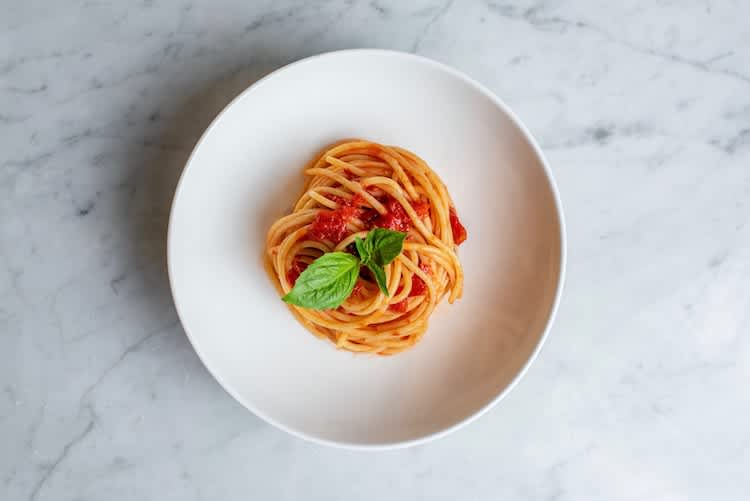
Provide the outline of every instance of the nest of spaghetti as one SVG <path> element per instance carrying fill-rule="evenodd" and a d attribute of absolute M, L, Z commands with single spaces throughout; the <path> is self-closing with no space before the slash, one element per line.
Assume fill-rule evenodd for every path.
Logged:
<path fill-rule="evenodd" d="M 393 355 L 414 346 L 426 332 L 431 314 L 445 296 L 451 304 L 462 296 L 463 272 L 456 250 L 467 236 L 445 184 L 422 159 L 406 149 L 361 140 L 339 142 L 321 152 L 303 169 L 306 179 L 304 190 L 291 212 L 274 223 L 268 233 L 266 245 L 267 268 L 281 294 L 290 293 L 300 275 L 308 266 L 325 253 L 340 251 L 356 254 L 355 238 L 364 239 L 372 228 L 383 228 L 406 233 L 402 252 L 384 268 L 388 294 L 383 293 L 365 267 L 361 269 L 351 294 L 340 306 L 325 311 L 288 305 L 295 316 L 310 332 L 335 344 L 339 349 L 382 355 Z"/>

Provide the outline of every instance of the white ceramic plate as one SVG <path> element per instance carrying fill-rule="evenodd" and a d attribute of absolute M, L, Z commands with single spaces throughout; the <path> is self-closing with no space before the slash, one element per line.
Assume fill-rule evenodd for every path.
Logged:
<path fill-rule="evenodd" d="M 530 135 L 504 104 L 488 90 L 458 72 L 434 61 L 403 53 L 374 50 L 352 50 L 324 54 L 289 65 L 260 80 L 235 99 L 213 122 L 194 149 L 178 186 L 171 213 L 168 248 L 169 274 L 176 307 L 186 332 L 204 364 L 229 393 L 258 416 L 291 433 L 318 442 L 349 447 L 382 448 L 415 444 L 446 434 L 483 413 L 507 393 L 529 365 L 543 342 L 558 304 L 564 271 L 564 233 L 559 199 L 548 167 Z M 421 342 L 412 349 L 393 357 L 358 355 L 336 350 L 329 342 L 316 339 L 295 321 L 268 278 L 261 262 L 266 232 L 273 221 L 290 209 L 303 184 L 301 168 L 318 149 L 341 138 L 359 137 L 407 148 L 424 158 L 446 183 L 470 236 L 458 251 L 465 270 L 464 296 L 459 303 L 439 305 Z"/>

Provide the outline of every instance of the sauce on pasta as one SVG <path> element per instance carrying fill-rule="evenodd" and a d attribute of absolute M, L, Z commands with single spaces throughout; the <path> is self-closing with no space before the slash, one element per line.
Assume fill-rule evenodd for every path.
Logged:
<path fill-rule="evenodd" d="M 363 239 L 372 228 L 382 228 L 406 233 L 401 254 L 384 267 L 388 294 L 382 293 L 368 269 L 363 267 L 350 295 L 338 308 L 318 310 L 289 305 L 296 318 L 316 336 L 329 340 L 341 349 L 390 356 L 411 347 L 421 339 L 427 329 L 430 316 L 439 302 L 447 295 L 450 304 L 462 295 L 463 271 L 457 256 L 457 247 L 467 239 L 467 231 L 461 222 L 445 185 L 421 158 L 406 149 L 360 140 L 339 142 L 319 153 L 305 168 L 306 184 L 291 213 L 277 220 L 268 231 L 266 246 L 266 258 L 270 276 L 281 293 L 288 294 L 307 267 L 325 253 L 340 251 L 356 255 L 355 238 Z"/>

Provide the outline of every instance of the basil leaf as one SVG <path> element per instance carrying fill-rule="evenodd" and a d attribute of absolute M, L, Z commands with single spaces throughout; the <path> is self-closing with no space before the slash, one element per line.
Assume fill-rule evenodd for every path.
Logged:
<path fill-rule="evenodd" d="M 373 262 L 366 263 L 366 265 L 371 271 L 375 279 L 377 284 L 384 295 L 389 296 L 386 277 L 383 267 Z"/>
<path fill-rule="evenodd" d="M 355 245 L 359 257 L 343 252 L 327 253 L 317 259 L 305 270 L 300 274 L 292 290 L 281 299 L 286 302 L 301 307 L 319 310 L 331 309 L 340 306 L 352 292 L 359 275 L 360 264 L 367 266 L 371 271 L 381 291 L 388 297 L 387 282 L 384 267 L 395 259 L 402 251 L 406 233 L 388 230 L 383 228 L 377 228 L 370 231 L 364 240 L 355 237 Z"/>
<path fill-rule="evenodd" d="M 371 245 L 367 245 L 365 240 L 364 241 L 358 237 L 355 237 L 355 246 L 359 255 L 360 259 L 363 263 L 369 262 L 371 258 Z"/>
<path fill-rule="evenodd" d="M 363 265 L 367 266 L 371 271 L 381 291 L 387 296 L 389 296 L 384 266 L 393 261 L 402 251 L 406 233 L 389 230 L 382 228 L 377 228 L 370 231 L 363 242 L 360 238 L 355 239 L 355 244 Z"/>
<path fill-rule="evenodd" d="M 306 308 L 320 310 L 336 308 L 341 305 L 351 293 L 358 278 L 360 261 L 357 257 L 345 252 L 333 252 L 322 255 L 300 274 L 292 290 L 281 299 L 285 302 Z"/>
<path fill-rule="evenodd" d="M 369 244 L 370 255 L 368 260 L 363 259 L 364 264 L 371 260 L 381 267 L 390 263 L 402 252 L 404 240 L 407 233 L 383 229 L 385 228 L 376 228 L 368 233 L 365 242 L 365 249 Z"/>

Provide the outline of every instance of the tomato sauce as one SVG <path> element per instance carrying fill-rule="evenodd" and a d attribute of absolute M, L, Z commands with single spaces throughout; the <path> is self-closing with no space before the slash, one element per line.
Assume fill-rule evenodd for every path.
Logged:
<path fill-rule="evenodd" d="M 361 296 L 363 293 L 364 287 L 364 283 L 362 279 L 358 279 L 355 283 L 355 285 L 352 291 L 351 296 Z"/>
<path fill-rule="evenodd" d="M 345 238 L 349 233 L 347 229 L 347 224 L 359 213 L 359 209 L 351 204 L 352 202 L 344 198 L 333 196 L 332 200 L 339 204 L 339 208 L 334 210 L 324 210 L 319 213 L 312 222 L 308 231 L 308 238 L 320 241 L 328 240 L 336 244 Z"/>
<path fill-rule="evenodd" d="M 412 287 L 409 293 L 409 297 L 419 296 L 424 295 L 427 290 L 427 287 L 423 279 L 416 275 L 412 276 Z"/>
<path fill-rule="evenodd" d="M 408 232 L 411 226 L 411 221 L 403 206 L 396 200 L 390 197 L 388 197 L 383 204 L 386 209 L 386 213 L 378 216 L 372 223 L 374 227 L 380 227 L 395 231 Z"/>
<path fill-rule="evenodd" d="M 457 246 L 464 242 L 467 238 L 467 231 L 460 221 L 454 207 L 450 207 L 449 218 L 454 242 Z"/>
<path fill-rule="evenodd" d="M 374 221 L 375 221 L 380 217 L 379 213 L 375 210 L 370 208 L 361 208 L 359 218 L 364 224 L 367 229 L 371 229 L 374 225 Z"/>
<path fill-rule="evenodd" d="M 411 204 L 417 215 L 420 219 L 424 219 L 430 215 L 430 206 L 429 202 L 420 200 L 415 202 Z"/>
<path fill-rule="evenodd" d="M 295 285 L 297 280 L 300 275 L 308 266 L 308 264 L 300 260 L 295 258 L 292 263 L 291 268 L 287 272 L 287 279 L 289 283 L 293 286 Z"/>
<path fill-rule="evenodd" d="M 402 205 L 395 198 L 388 196 L 378 198 L 386 209 L 385 213 L 381 214 L 366 205 L 364 198 L 357 194 L 350 199 L 337 196 L 329 196 L 331 200 L 337 203 L 339 207 L 334 210 L 325 210 L 320 212 L 312 222 L 308 231 L 308 238 L 320 241 L 328 240 L 336 244 L 345 238 L 349 233 L 346 226 L 355 217 L 361 219 L 367 229 L 378 227 L 401 232 L 408 232 L 412 227 L 411 219 Z M 458 244 L 466 240 L 466 231 L 458 219 L 453 208 L 451 208 L 451 225 L 454 236 L 454 241 Z M 424 200 L 418 200 L 411 204 L 418 217 L 423 219 L 429 216 L 431 208 L 429 202 Z"/>
<path fill-rule="evenodd" d="M 408 307 L 408 298 L 412 297 L 421 296 L 425 294 L 427 290 L 427 286 L 423 279 L 415 274 L 412 277 L 412 286 L 407 298 L 397 303 L 389 305 L 389 310 L 401 313 L 405 312 Z M 431 276 L 431 269 L 426 263 L 422 263 L 418 266 L 422 271 Z M 402 287 L 398 287 L 396 294 L 398 294 L 402 289 Z"/>
<path fill-rule="evenodd" d="M 370 227 L 379 227 L 389 229 L 395 231 L 407 232 L 412 228 L 412 223 L 411 219 L 402 205 L 394 198 L 387 196 L 381 200 L 386 209 L 386 213 L 382 215 L 376 215 L 369 223 Z M 430 215 L 430 204 L 426 201 L 421 200 L 411 203 L 412 207 L 415 211 L 421 220 Z"/>
<path fill-rule="evenodd" d="M 402 313 L 406 312 L 406 311 L 408 307 L 408 298 L 407 298 L 399 302 L 389 305 L 388 308 L 391 311 Z"/>

